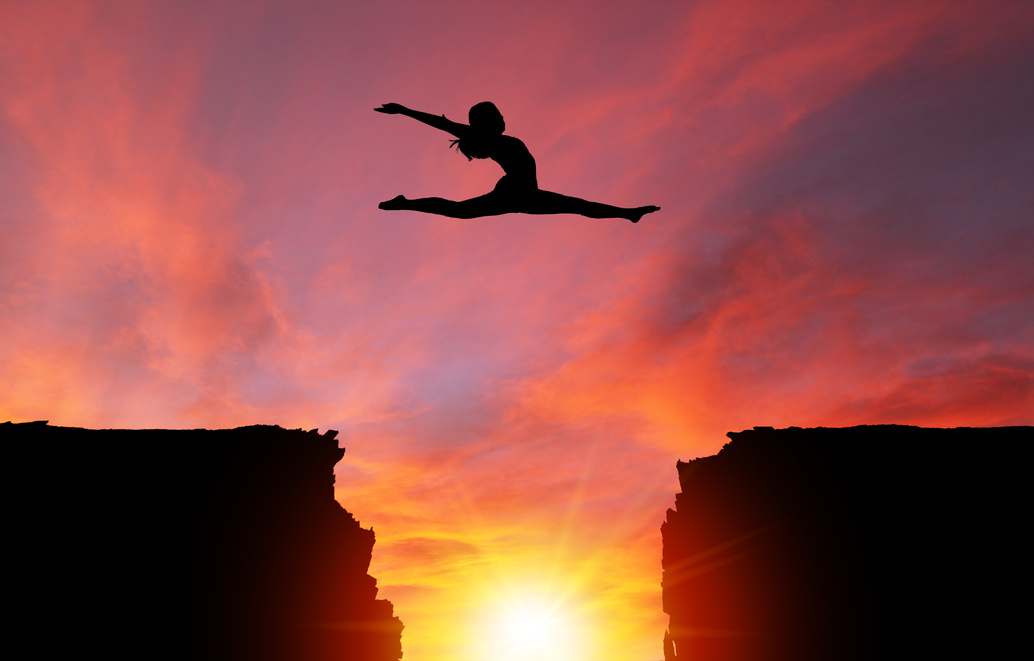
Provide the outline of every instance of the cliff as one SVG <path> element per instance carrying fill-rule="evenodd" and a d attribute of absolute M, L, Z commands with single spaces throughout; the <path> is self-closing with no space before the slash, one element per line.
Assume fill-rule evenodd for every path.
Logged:
<path fill-rule="evenodd" d="M 803 660 L 1009 656 L 1014 644 L 1026 647 L 1025 601 L 1030 585 L 1031 544 L 1024 532 L 1030 521 L 1029 463 L 1033 428 L 936 429 L 896 426 L 867 426 L 841 429 L 759 428 L 729 435 L 732 440 L 716 455 L 677 464 L 681 492 L 662 526 L 663 606 L 671 621 L 664 645 L 667 661 L 753 659 Z"/>
<path fill-rule="evenodd" d="M 44 423 L 0 424 L 8 495 L 6 601 L 17 613 L 9 629 L 36 657 L 47 658 L 95 653 L 107 658 L 149 658 L 397 661 L 401 656 L 401 624 L 388 601 L 376 599 L 376 581 L 367 574 L 375 536 L 334 500 L 334 467 L 344 454 L 334 435 L 260 425 L 229 430 L 93 430 L 53 427 Z"/>

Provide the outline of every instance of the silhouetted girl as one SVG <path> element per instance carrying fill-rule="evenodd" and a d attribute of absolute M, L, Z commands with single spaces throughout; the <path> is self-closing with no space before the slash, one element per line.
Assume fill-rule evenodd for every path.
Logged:
<path fill-rule="evenodd" d="M 473 218 L 511 213 L 542 214 L 570 213 L 593 218 L 624 218 L 636 223 L 645 214 L 660 210 L 657 206 L 625 208 L 602 204 L 538 189 L 535 160 L 523 142 L 516 138 L 504 135 L 505 121 L 493 102 L 481 102 L 472 107 L 469 112 L 469 126 L 427 113 L 411 110 L 397 103 L 385 104 L 374 110 L 388 114 L 403 114 L 453 135 L 458 139 L 451 142 L 470 160 L 490 158 L 500 165 L 505 173 L 491 193 L 463 201 L 454 201 L 436 197 L 410 200 L 401 195 L 380 204 L 379 208 L 389 210 L 411 210 L 458 218 Z"/>

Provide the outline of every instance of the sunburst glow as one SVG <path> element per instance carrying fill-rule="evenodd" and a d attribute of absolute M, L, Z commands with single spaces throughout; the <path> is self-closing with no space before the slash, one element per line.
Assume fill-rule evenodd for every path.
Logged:
<path fill-rule="evenodd" d="M 563 599 L 550 599 L 528 594 L 520 594 L 499 601 L 495 606 L 487 624 L 482 653 L 487 658 L 502 659 L 506 661 L 568 661 L 585 657 L 585 646 L 582 641 L 582 624 Z"/>
<path fill-rule="evenodd" d="M 533 649 L 537 651 L 547 651 L 555 648 L 553 640 L 558 635 L 557 626 L 558 622 L 551 617 L 552 613 L 539 610 L 529 610 L 525 605 L 520 605 L 509 612 L 501 625 L 502 633 L 508 646 L 516 650 Z"/>

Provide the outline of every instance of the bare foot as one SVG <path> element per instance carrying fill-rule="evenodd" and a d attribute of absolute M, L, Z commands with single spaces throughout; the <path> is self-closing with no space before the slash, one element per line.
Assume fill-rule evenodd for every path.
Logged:
<path fill-rule="evenodd" d="M 400 210 L 405 209 L 405 203 L 409 201 L 401 194 L 390 200 L 382 202 L 377 206 L 383 210 Z"/>
<path fill-rule="evenodd" d="M 655 212 L 660 210 L 660 207 L 654 206 L 644 206 L 633 209 L 630 209 L 627 218 L 633 223 L 637 223 L 642 217 L 644 215 Z"/>

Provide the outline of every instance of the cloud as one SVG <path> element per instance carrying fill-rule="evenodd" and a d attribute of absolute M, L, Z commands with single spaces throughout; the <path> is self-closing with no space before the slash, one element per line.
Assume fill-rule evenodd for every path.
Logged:
<path fill-rule="evenodd" d="M 1033 174 L 1030 117 L 1034 98 L 1016 78 L 1029 56 L 1017 52 L 1021 32 L 979 15 L 972 35 L 957 18 L 933 21 L 930 14 L 896 12 L 881 23 L 854 24 L 837 15 L 837 29 L 794 13 L 770 24 L 765 16 L 750 18 L 768 29 L 756 49 L 721 41 L 746 38 L 749 28 L 708 31 L 706 17 L 696 17 L 702 40 L 689 47 L 683 85 L 698 85 L 704 105 L 691 118 L 726 104 L 746 113 L 767 106 L 745 103 L 739 86 L 781 111 L 778 121 L 708 116 L 718 136 L 733 136 L 723 125 L 754 131 L 753 143 L 727 143 L 712 157 L 737 166 L 692 220 L 669 232 L 675 249 L 650 255 L 639 271 L 648 276 L 615 307 L 587 315 L 577 324 L 580 352 L 553 372 L 529 378 L 523 387 L 526 404 L 556 419 L 577 419 L 594 410 L 639 417 L 671 448 L 701 433 L 706 439 L 753 424 L 842 424 L 880 421 L 937 425 L 960 419 L 948 410 L 974 398 L 974 381 L 947 367 L 936 395 L 908 366 L 936 357 L 967 356 L 966 362 L 1026 364 L 1029 326 L 1015 315 L 1030 295 L 1031 273 L 1022 271 L 1023 251 L 1007 246 L 1029 245 L 1031 196 L 1021 181 Z M 1019 410 L 1028 400 L 1029 373 L 987 368 L 982 387 L 1011 394 L 1002 409 Z M 847 401 L 867 402 L 888 388 L 911 406 L 849 407 L 859 414 L 842 418 Z M 1001 409 L 964 406 L 974 425 L 1003 420 Z M 814 49 L 845 49 L 843 57 L 804 54 Z M 723 47 L 743 58 L 718 58 Z M 846 56 L 859 67 L 841 70 Z M 835 75 L 835 85 L 816 84 Z M 888 38 L 895 48 L 878 48 Z"/>

